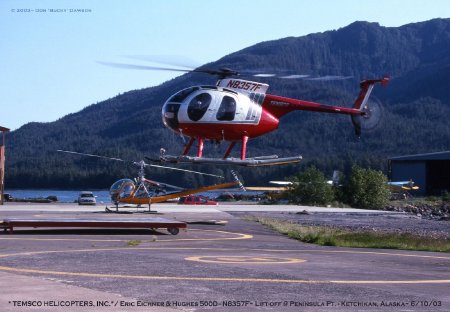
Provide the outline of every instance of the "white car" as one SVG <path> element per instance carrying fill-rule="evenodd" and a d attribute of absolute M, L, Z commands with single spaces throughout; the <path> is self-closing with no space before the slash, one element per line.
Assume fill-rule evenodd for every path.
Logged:
<path fill-rule="evenodd" d="M 96 205 L 96 201 L 95 197 L 93 193 L 89 191 L 83 191 L 79 193 L 78 200 L 77 200 L 79 205 Z"/>

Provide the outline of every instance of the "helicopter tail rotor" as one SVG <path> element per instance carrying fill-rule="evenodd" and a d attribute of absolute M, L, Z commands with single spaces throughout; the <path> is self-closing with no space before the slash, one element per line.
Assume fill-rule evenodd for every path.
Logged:
<path fill-rule="evenodd" d="M 362 130 L 369 131 L 375 129 L 379 124 L 382 118 L 383 114 L 383 107 L 378 99 L 372 97 L 360 110 L 364 113 L 361 115 L 351 115 L 352 120 L 355 130 L 355 134 L 360 137 Z"/>
<path fill-rule="evenodd" d="M 360 82 L 360 92 L 354 103 L 353 108 L 358 110 L 363 114 L 359 115 L 351 115 L 352 120 L 355 130 L 355 134 L 360 137 L 362 129 L 373 129 L 378 123 L 381 118 L 381 105 L 379 101 L 369 101 L 370 96 L 372 91 L 375 84 L 379 83 L 384 86 L 388 84 L 390 79 L 388 75 L 380 79 L 368 80 L 364 80 Z"/>

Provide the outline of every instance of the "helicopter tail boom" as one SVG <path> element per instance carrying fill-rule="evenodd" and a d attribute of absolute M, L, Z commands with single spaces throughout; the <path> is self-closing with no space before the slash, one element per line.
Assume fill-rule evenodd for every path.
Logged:
<path fill-rule="evenodd" d="M 361 132 L 362 124 L 370 119 L 372 123 L 375 116 L 368 106 L 368 100 L 375 84 L 379 83 L 383 85 L 387 85 L 389 81 L 389 77 L 386 76 L 380 79 L 366 80 L 360 81 L 360 92 L 352 107 L 335 106 L 283 97 L 267 94 L 263 105 L 274 117 L 278 119 L 288 113 L 297 110 L 302 110 L 320 112 L 342 114 L 351 115 L 356 134 L 358 137 Z"/>

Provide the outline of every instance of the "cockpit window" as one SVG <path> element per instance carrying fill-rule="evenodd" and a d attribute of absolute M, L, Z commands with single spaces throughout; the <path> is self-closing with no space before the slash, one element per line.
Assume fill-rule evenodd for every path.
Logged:
<path fill-rule="evenodd" d="M 207 110 L 212 100 L 212 96 L 208 93 L 200 93 L 191 100 L 188 107 L 188 115 L 191 120 L 196 121 L 200 120 L 203 117 Z"/>
<path fill-rule="evenodd" d="M 236 110 L 236 102 L 234 98 L 229 96 L 224 96 L 221 103 L 216 116 L 217 120 L 222 121 L 231 121 L 234 119 Z"/>
<path fill-rule="evenodd" d="M 130 197 L 133 192 L 135 188 L 135 186 L 134 182 L 130 179 L 122 179 L 117 181 L 111 186 L 110 191 L 110 195 L 113 202 L 117 202 L 120 198 L 125 198 Z"/>
<path fill-rule="evenodd" d="M 192 87 L 180 91 L 172 96 L 167 102 L 180 103 L 184 101 L 188 96 L 194 92 L 194 91 L 199 90 L 199 87 Z"/>
<path fill-rule="evenodd" d="M 181 105 L 180 103 L 166 103 L 163 107 L 163 112 L 162 116 L 163 122 L 165 125 L 173 130 L 177 131 L 179 125 L 178 116 L 178 112 Z"/>

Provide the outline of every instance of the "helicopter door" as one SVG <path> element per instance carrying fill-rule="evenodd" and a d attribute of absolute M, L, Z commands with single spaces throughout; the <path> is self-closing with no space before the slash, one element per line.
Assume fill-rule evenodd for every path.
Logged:
<path fill-rule="evenodd" d="M 221 103 L 218 109 L 216 116 L 217 120 L 222 121 L 233 121 L 235 117 L 236 111 L 236 101 L 233 97 L 225 95 L 222 99 Z"/>

